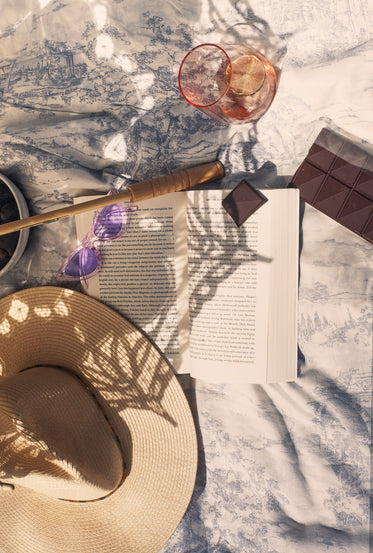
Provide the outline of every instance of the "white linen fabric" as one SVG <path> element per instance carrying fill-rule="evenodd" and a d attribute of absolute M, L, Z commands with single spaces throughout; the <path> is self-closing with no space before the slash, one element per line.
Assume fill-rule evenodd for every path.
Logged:
<path fill-rule="evenodd" d="M 344 130 L 365 142 L 373 143 L 372 84 L 372 14 L 368 0 L 267 0 L 137 0 L 15 0 L 2 6 L 0 24 L 0 170 L 20 187 L 33 214 L 70 204 L 74 196 L 108 191 L 110 184 L 122 185 L 218 158 L 226 167 L 226 177 L 211 186 L 232 188 L 244 177 L 259 188 L 286 187 L 322 127 Z M 372 355 L 372 246 L 311 207 L 302 207 L 299 300 L 299 378 L 293 383 L 265 386 L 219 385 L 180 378 L 193 406 L 200 437 L 200 462 L 195 492 L 185 517 L 162 553 L 227 553 L 368 553 L 370 540 Z M 278 92 L 268 112 L 256 125 L 225 126 L 184 102 L 177 85 L 178 66 L 187 51 L 200 42 L 248 42 L 266 54 L 281 71 Z M 0 280 L 1 297 L 24 287 L 54 284 L 58 268 L 76 244 L 74 220 L 66 219 L 32 229 L 27 250 L 14 270 Z"/>

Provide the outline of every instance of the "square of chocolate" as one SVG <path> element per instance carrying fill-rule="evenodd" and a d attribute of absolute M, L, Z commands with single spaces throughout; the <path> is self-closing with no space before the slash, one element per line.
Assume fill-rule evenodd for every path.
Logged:
<path fill-rule="evenodd" d="M 368 169 L 363 169 L 359 175 L 355 185 L 355 190 L 364 195 L 373 200 L 373 173 Z"/>
<path fill-rule="evenodd" d="M 311 147 L 308 156 L 308 161 L 312 164 L 324 171 L 327 172 L 331 166 L 335 158 L 335 154 L 315 143 Z"/>
<path fill-rule="evenodd" d="M 292 181 L 294 185 L 299 188 L 302 199 L 312 204 L 314 199 L 322 184 L 325 179 L 325 173 L 319 169 L 310 164 L 305 161 L 301 165 L 295 175 Z"/>
<path fill-rule="evenodd" d="M 373 212 L 373 203 L 367 198 L 353 191 L 349 197 L 340 214 L 337 220 L 344 225 L 357 233 L 361 233 Z"/>
<path fill-rule="evenodd" d="M 361 234 L 364 238 L 373 243 L 373 214 L 372 214 L 366 225 Z"/>
<path fill-rule="evenodd" d="M 314 207 L 325 213 L 332 218 L 336 218 L 346 199 L 350 192 L 350 188 L 341 183 L 337 180 L 329 176 L 325 180 L 322 187 L 313 203 Z"/>
<path fill-rule="evenodd" d="M 222 204 L 224 208 L 231 217 L 237 226 L 241 226 L 244 222 L 268 200 L 264 195 L 244 179 L 223 199 Z"/>
<path fill-rule="evenodd" d="M 330 175 L 351 187 L 353 187 L 354 183 L 356 179 L 359 174 L 361 165 L 356 165 L 349 162 L 345 159 L 341 157 L 336 157 L 335 161 L 330 171 Z"/>

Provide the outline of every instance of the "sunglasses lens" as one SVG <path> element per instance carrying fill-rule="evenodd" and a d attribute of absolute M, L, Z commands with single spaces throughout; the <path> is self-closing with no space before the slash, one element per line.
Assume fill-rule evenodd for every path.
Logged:
<path fill-rule="evenodd" d="M 92 249 L 88 248 L 83 248 L 73 255 L 67 264 L 65 269 L 65 273 L 69 276 L 78 278 L 90 276 L 91 274 L 95 272 L 98 266 L 98 259 L 95 253 Z"/>
<path fill-rule="evenodd" d="M 98 239 L 104 240 L 108 240 L 116 238 L 120 233 L 125 225 L 126 219 L 125 221 L 126 215 L 115 203 L 115 205 L 107 206 L 102 209 L 99 214 L 94 227 L 94 233 Z"/>

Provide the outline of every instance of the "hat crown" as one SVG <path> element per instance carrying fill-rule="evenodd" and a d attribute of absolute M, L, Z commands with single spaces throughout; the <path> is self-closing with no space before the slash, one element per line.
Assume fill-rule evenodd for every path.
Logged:
<path fill-rule="evenodd" d="M 198 458 L 197 440 L 193 418 L 185 395 L 171 368 L 160 352 L 140 330 L 118 313 L 86 294 L 59 287 L 30 287 L 0 299 L 0 481 L 12 483 L 14 487 L 0 485 L 0 549 L 9 553 L 28 551 L 35 553 L 124 553 L 156 553 L 164 546 L 184 514 L 193 492 Z M 60 472 L 52 471 L 50 463 L 43 463 L 47 451 Z M 73 444 L 84 438 L 84 447 L 75 451 Z M 119 459 L 123 447 L 125 454 L 125 479 L 123 483 L 123 456 Z M 79 499 L 79 503 L 59 500 L 55 497 Z M 97 496 L 106 497 L 101 501 L 86 501 Z M 43 417 L 35 418 L 39 408 Z M 32 447 L 25 447 L 31 437 Z M 64 383 L 57 377 L 65 374 Z M 108 483 L 101 483 L 102 474 Z M 88 412 L 94 413 L 92 422 Z M 105 462 L 98 462 L 102 454 Z"/>
<path fill-rule="evenodd" d="M 122 482 L 124 470 L 124 463 L 122 450 L 97 400 L 77 375 L 63 369 L 43 366 L 30 368 L 0 381 L 0 481 L 10 484 L 21 485 L 56 498 L 79 501 L 89 501 L 106 496 Z"/>

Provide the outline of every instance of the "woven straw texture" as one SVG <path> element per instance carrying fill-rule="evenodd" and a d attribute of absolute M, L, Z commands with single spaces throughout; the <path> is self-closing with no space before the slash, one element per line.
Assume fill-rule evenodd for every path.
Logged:
<path fill-rule="evenodd" d="M 68 368 L 86 380 L 94 391 L 124 449 L 126 468 L 126 477 L 123 483 L 113 494 L 99 501 L 74 503 L 52 498 L 21 485 L 0 488 L 1 553 L 70 553 L 156 553 L 173 533 L 185 512 L 193 492 L 197 463 L 197 449 L 195 428 L 187 401 L 171 369 L 162 356 L 143 334 L 125 319 L 101 303 L 80 293 L 57 287 L 41 287 L 21 291 L 0 300 L 0 381 L 24 369 L 40 365 Z M 0 445 L 0 481 L 1 477 L 1 449 Z"/>

